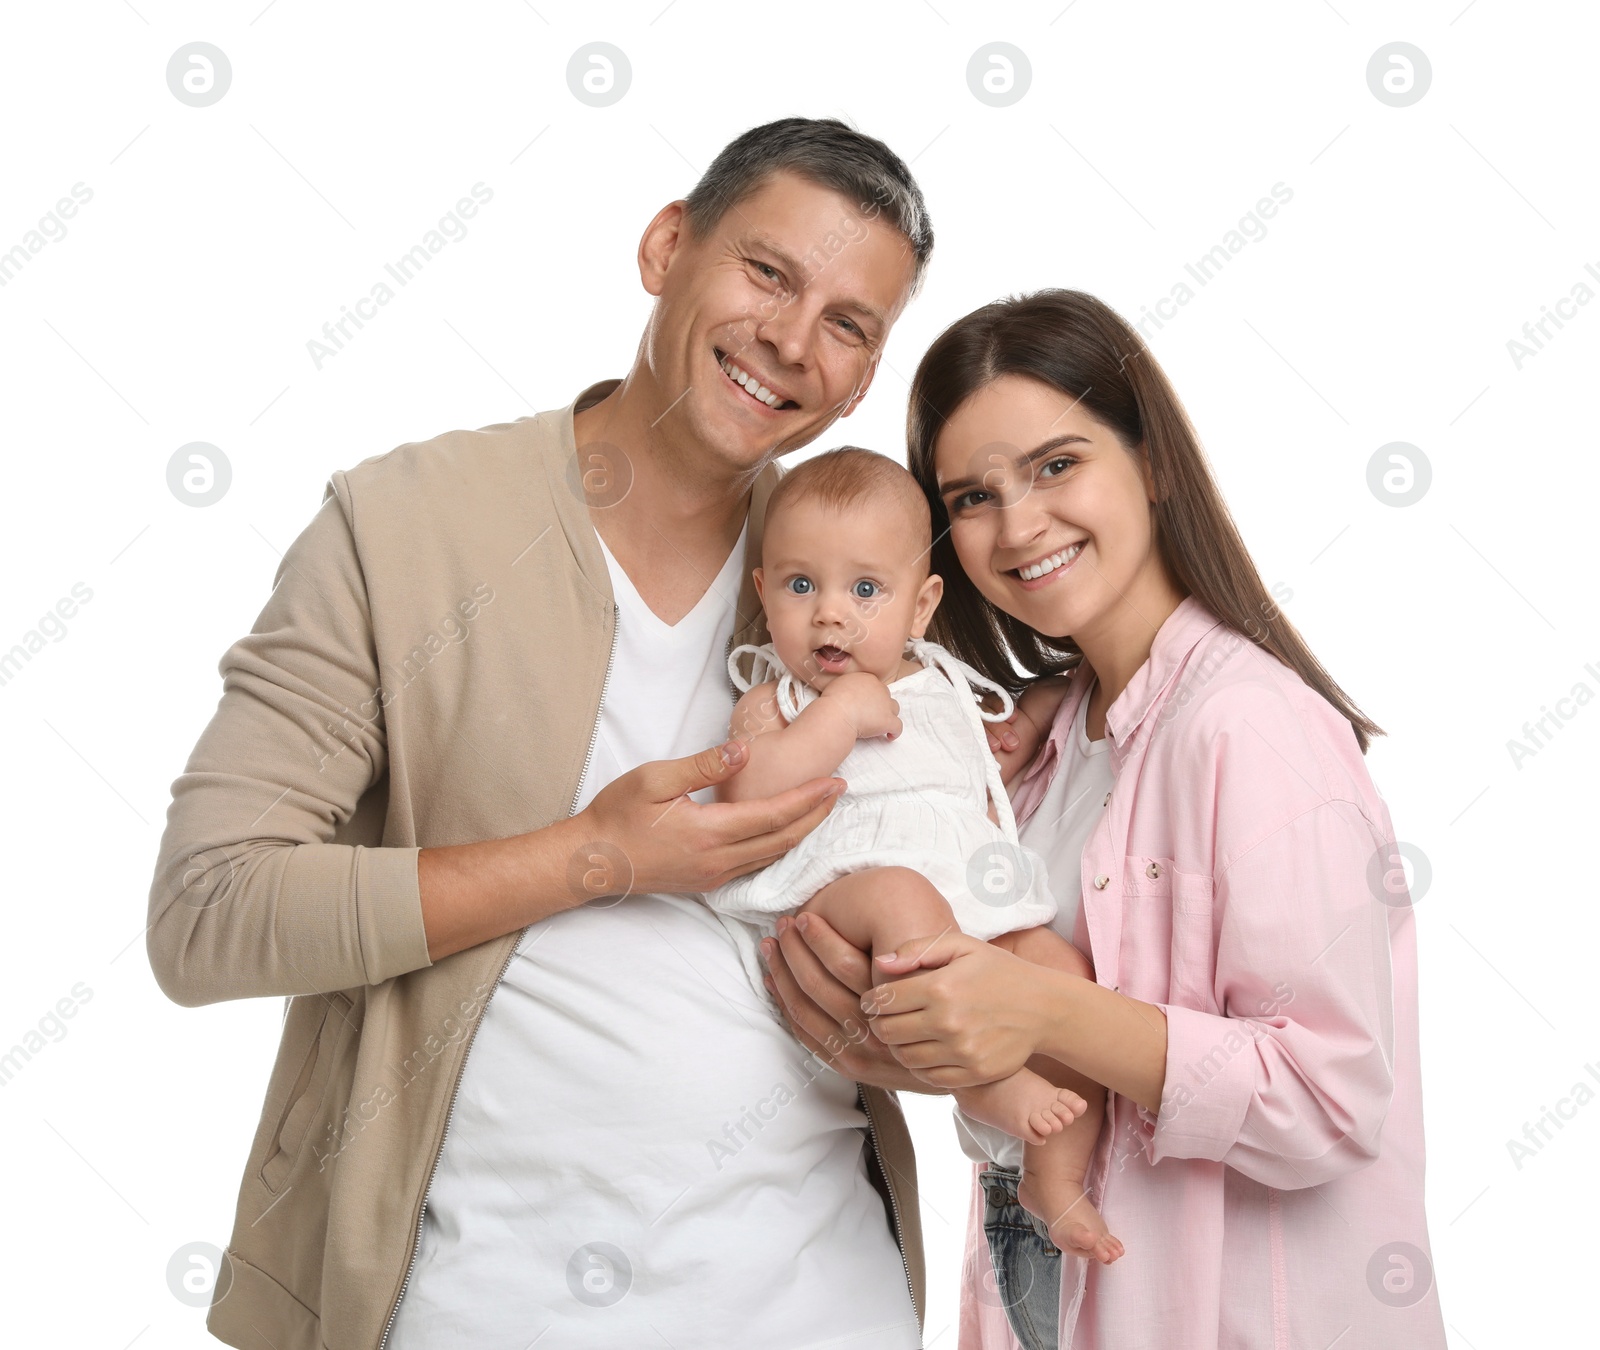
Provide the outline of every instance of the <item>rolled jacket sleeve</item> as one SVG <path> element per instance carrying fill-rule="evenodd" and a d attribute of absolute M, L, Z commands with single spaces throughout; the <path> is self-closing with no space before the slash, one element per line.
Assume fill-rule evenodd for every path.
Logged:
<path fill-rule="evenodd" d="M 331 484 L 320 510 L 283 556 L 273 591 L 251 632 L 228 648 L 219 665 L 224 693 L 175 784 L 149 899 L 148 955 L 159 985 L 174 1001 L 192 1006 L 233 998 L 317 993 L 375 983 L 430 964 L 417 884 L 417 847 L 363 847 L 331 841 L 387 767 L 384 719 L 368 601 L 355 541 L 336 487 Z"/>
<path fill-rule="evenodd" d="M 1377 1157 L 1380 1135 L 1392 1095 L 1394 1038 L 1389 923 L 1393 911 L 1374 895 L 1367 878 L 1381 833 L 1355 803 L 1335 799 L 1311 806 L 1236 857 L 1216 879 L 1214 1005 L 1221 1013 L 1165 1003 L 1168 1037 L 1165 1080 L 1159 1115 L 1137 1106 L 1138 1127 L 1149 1162 L 1171 1157 L 1218 1160 L 1263 1184 L 1287 1190 L 1317 1185 L 1366 1166 Z"/>

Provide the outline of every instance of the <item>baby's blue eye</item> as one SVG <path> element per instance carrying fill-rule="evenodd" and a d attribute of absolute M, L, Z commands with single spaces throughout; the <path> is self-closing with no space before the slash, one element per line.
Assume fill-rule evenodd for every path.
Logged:
<path fill-rule="evenodd" d="M 802 576 L 797 576 L 789 579 L 785 586 L 794 594 L 801 595 L 810 593 L 813 588 L 813 584 L 810 579 Z"/>
<path fill-rule="evenodd" d="M 878 583 L 864 579 L 854 584 L 853 593 L 857 599 L 870 599 L 877 595 L 882 589 Z"/>

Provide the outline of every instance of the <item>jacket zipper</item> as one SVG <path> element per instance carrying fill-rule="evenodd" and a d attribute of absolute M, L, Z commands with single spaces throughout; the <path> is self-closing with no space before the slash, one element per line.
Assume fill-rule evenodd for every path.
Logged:
<path fill-rule="evenodd" d="M 443 1151 L 465 1067 L 478 1030 L 487 1014 L 490 1004 L 521 942 L 521 935 L 513 945 L 502 966 L 488 1000 L 474 1025 L 463 1052 L 462 1065 L 452 1089 L 440 1141 L 430 1171 L 416 1225 L 413 1247 L 403 1281 L 376 1349 L 383 1350 L 396 1319 L 418 1257 L 428 1197 Z M 619 608 L 613 600 L 613 620 L 611 644 L 603 677 L 599 704 L 579 779 L 568 814 L 569 819 L 575 815 L 583 784 L 589 770 L 598 736 L 599 719 L 615 653 L 620 614 Z M 531 924 L 523 927 L 522 934 L 526 933 Z"/>
<path fill-rule="evenodd" d="M 895 1238 L 898 1251 L 901 1257 L 907 1288 L 916 1314 L 916 1294 L 904 1249 L 904 1242 L 901 1215 L 893 1184 L 879 1150 L 873 1114 L 870 1100 L 864 1088 L 858 1085 L 858 1095 L 864 1112 L 867 1118 L 869 1138 L 879 1170 L 884 1179 L 889 1198 Z"/>
<path fill-rule="evenodd" d="M 605 694 L 609 683 L 609 675 L 614 658 L 620 620 L 620 607 L 613 601 L 613 622 L 610 648 L 603 677 L 599 703 L 584 762 L 568 814 L 569 818 L 576 814 L 578 801 L 591 763 L 598 736 L 600 712 L 603 707 Z"/>

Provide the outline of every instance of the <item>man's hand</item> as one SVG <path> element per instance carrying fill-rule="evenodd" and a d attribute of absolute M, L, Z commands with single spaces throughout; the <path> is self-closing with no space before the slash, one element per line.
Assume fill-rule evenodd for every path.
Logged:
<path fill-rule="evenodd" d="M 837 677 L 824 687 L 821 697 L 831 706 L 838 707 L 854 728 L 857 740 L 885 735 L 890 741 L 902 733 L 902 724 L 898 714 L 898 704 L 882 680 L 867 671 L 852 671 Z"/>
<path fill-rule="evenodd" d="M 767 987 L 775 995 L 791 1031 L 804 1046 L 848 1078 L 883 1088 L 937 1094 L 947 1090 L 927 1083 L 900 1065 L 871 1029 L 860 1008 L 860 996 L 871 986 L 873 977 L 867 955 L 849 943 L 818 915 L 804 914 L 795 919 L 784 917 L 778 921 L 779 938 L 762 940 L 762 955 L 768 966 Z"/>
<path fill-rule="evenodd" d="M 689 792 L 716 785 L 734 776 L 749 760 L 749 745 L 736 739 L 681 759 L 646 763 L 610 782 L 573 820 L 573 837 L 584 839 L 570 873 L 589 896 L 621 893 L 702 892 L 761 867 L 783 855 L 820 823 L 846 785 L 839 778 L 817 778 L 772 796 L 737 802 L 700 803 L 689 799 Z"/>
<path fill-rule="evenodd" d="M 783 854 L 820 823 L 845 785 L 840 779 L 820 777 L 770 796 L 741 802 L 704 804 L 690 800 L 687 793 L 734 778 L 748 761 L 749 746 L 736 740 L 682 759 L 646 763 L 610 782 L 579 814 L 510 838 L 420 849 L 417 859 L 417 882 L 431 962 L 603 896 L 655 892 L 699 892 L 760 867 Z"/>

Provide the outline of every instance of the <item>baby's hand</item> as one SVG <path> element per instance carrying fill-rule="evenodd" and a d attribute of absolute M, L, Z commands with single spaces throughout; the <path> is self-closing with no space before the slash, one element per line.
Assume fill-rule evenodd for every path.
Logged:
<path fill-rule="evenodd" d="M 838 676 L 823 689 L 822 697 L 835 704 L 854 727 L 857 739 L 884 736 L 891 740 L 901 734 L 902 726 L 898 713 L 898 704 L 880 678 L 866 671 L 855 671 Z"/>

